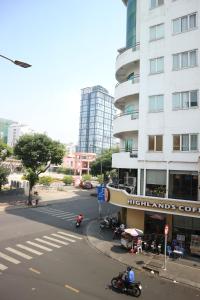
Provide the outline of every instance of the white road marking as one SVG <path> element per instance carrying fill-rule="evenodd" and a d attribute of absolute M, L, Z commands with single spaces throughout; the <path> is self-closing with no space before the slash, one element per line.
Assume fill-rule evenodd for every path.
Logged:
<path fill-rule="evenodd" d="M 32 257 L 28 255 L 23 253 L 23 252 L 17 250 L 10 247 L 8 247 L 5 249 L 15 254 L 17 254 L 17 255 L 29 260 L 33 258 Z"/>
<path fill-rule="evenodd" d="M 81 240 L 82 240 L 82 237 L 80 237 L 70 234 L 60 231 L 57 233 L 64 235 L 75 238 Z"/>
<path fill-rule="evenodd" d="M 8 267 L 2 264 L 0 264 L 0 270 L 2 270 L 2 271 L 8 268 Z"/>
<path fill-rule="evenodd" d="M 49 252 L 53 250 L 49 248 L 36 243 L 29 241 L 27 241 L 27 243 L 34 246 L 47 251 Z"/>
<path fill-rule="evenodd" d="M 55 234 L 50 234 L 52 235 L 59 238 L 66 240 L 73 243 L 74 242 L 76 241 L 67 237 L 61 236 L 63 235 Z"/>
<path fill-rule="evenodd" d="M 19 264 L 20 262 L 20 261 L 9 256 L 1 252 L 0 253 L 0 257 L 10 262 L 15 264 Z"/>
<path fill-rule="evenodd" d="M 57 245 L 56 244 L 40 239 L 41 238 L 36 238 L 34 239 L 40 242 L 48 245 L 56 248 L 60 248 L 63 246 Z"/>
<path fill-rule="evenodd" d="M 45 238 L 51 240 L 55 242 L 60 243 L 64 245 L 67 245 L 70 244 L 63 241 L 61 241 L 57 239 L 52 238 L 47 236 L 43 236 L 43 238 Z"/>
<path fill-rule="evenodd" d="M 15 245 L 20 248 L 24 249 L 37 255 L 42 255 L 43 253 L 28 247 L 20 244 Z"/>

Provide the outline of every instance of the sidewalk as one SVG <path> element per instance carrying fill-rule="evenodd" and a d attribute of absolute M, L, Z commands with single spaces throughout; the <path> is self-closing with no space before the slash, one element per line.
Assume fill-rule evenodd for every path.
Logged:
<path fill-rule="evenodd" d="M 42 206 L 48 204 L 46 203 L 52 201 L 61 202 L 68 199 L 69 199 L 86 195 L 92 192 L 89 190 L 82 190 L 72 187 L 68 187 L 68 191 L 60 191 L 54 190 L 50 191 L 46 190 L 40 190 L 38 195 L 42 198 L 39 202 L 39 206 Z M 18 194 L 20 195 L 12 195 L 0 197 L 0 212 L 7 211 L 5 210 L 20 208 L 27 207 L 27 205 L 25 205 L 26 199 L 27 201 L 27 196 L 22 195 Z"/>
<path fill-rule="evenodd" d="M 127 265 L 131 265 L 136 269 L 141 271 L 144 270 L 153 272 L 158 274 L 162 278 L 168 279 L 178 283 L 181 283 L 195 287 L 200 289 L 200 259 L 196 260 L 197 261 L 186 259 L 177 259 L 175 260 L 167 258 L 167 270 L 163 270 L 164 255 L 159 255 L 148 253 L 131 254 L 124 249 L 120 246 L 120 240 L 112 240 L 112 232 L 109 230 L 100 230 L 99 225 L 99 220 L 94 221 L 90 222 L 87 228 L 87 238 L 89 243 L 95 248 L 102 252 L 106 255 L 113 258 Z"/>

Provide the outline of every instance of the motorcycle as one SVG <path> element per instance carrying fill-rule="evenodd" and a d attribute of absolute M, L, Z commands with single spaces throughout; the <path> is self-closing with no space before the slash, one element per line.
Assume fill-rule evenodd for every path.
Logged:
<path fill-rule="evenodd" d="M 123 279 L 124 272 L 123 274 L 121 271 L 117 277 L 113 277 L 111 281 L 111 285 L 113 289 L 120 291 L 120 292 L 128 294 L 135 297 L 139 297 L 141 295 L 142 287 L 141 282 L 135 282 L 131 284 L 129 284 L 128 288 L 126 288 L 125 283 Z"/>
<path fill-rule="evenodd" d="M 76 228 L 80 227 L 81 223 L 83 219 L 83 216 L 81 215 L 79 215 L 76 220 Z"/>
<path fill-rule="evenodd" d="M 122 232 L 124 232 L 125 226 L 126 225 L 122 224 L 118 227 L 115 227 L 113 234 L 113 240 L 116 238 L 120 239 Z"/>
<path fill-rule="evenodd" d="M 110 217 L 106 217 L 103 219 L 104 220 L 100 222 L 100 229 L 104 229 L 104 228 L 108 229 L 112 228 L 112 229 L 116 228 L 117 224 L 117 219 L 115 217 L 111 218 Z"/>

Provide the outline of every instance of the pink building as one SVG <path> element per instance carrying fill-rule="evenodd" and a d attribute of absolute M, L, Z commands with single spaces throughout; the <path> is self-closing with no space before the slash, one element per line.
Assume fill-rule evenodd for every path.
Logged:
<path fill-rule="evenodd" d="M 63 167 L 70 169 L 71 169 L 73 174 L 76 175 L 89 174 L 90 172 L 90 163 L 96 160 L 96 154 L 94 153 L 89 153 L 75 152 L 77 153 L 69 154 L 63 158 Z"/>

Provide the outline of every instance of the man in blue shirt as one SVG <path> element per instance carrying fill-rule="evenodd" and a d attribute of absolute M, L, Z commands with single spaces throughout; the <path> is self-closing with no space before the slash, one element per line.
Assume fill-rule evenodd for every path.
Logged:
<path fill-rule="evenodd" d="M 135 282 L 135 274 L 133 270 L 132 271 L 132 267 L 127 267 L 127 269 L 125 279 L 125 288 L 127 289 L 129 286 L 130 285 Z"/>

